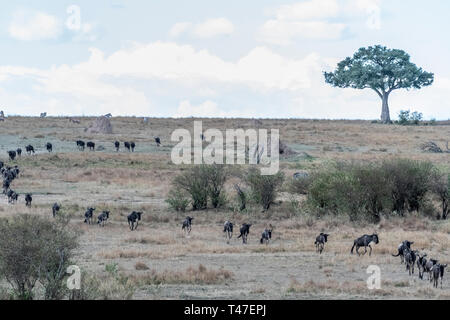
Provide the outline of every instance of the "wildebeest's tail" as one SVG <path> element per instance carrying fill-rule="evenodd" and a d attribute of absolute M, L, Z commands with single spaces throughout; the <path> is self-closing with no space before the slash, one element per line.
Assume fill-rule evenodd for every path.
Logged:
<path fill-rule="evenodd" d="M 401 253 L 400 252 L 396 255 L 394 255 L 392 254 L 393 257 L 397 257 L 400 256 Z"/>
<path fill-rule="evenodd" d="M 236 238 L 240 238 L 243 234 L 242 233 Z"/>
<path fill-rule="evenodd" d="M 353 254 L 353 251 L 356 245 L 356 241 L 355 240 L 353 247 L 352 245 L 351 254 Z"/>
<path fill-rule="evenodd" d="M 263 244 L 264 239 L 262 237 L 260 240 L 260 244 Z"/>

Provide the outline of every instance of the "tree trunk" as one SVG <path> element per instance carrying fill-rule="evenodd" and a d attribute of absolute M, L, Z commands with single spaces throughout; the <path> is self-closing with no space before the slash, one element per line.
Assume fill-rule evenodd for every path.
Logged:
<path fill-rule="evenodd" d="M 385 92 L 382 97 L 382 108 L 381 121 L 384 123 L 389 123 L 391 122 L 390 115 L 389 107 L 388 103 L 389 93 Z"/>

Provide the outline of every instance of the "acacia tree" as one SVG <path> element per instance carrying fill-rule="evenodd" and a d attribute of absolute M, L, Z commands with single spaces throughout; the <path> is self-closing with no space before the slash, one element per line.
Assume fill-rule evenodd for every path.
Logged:
<path fill-rule="evenodd" d="M 339 63 L 335 72 L 324 72 L 325 82 L 335 87 L 343 88 L 366 89 L 371 89 L 375 91 L 382 100 L 382 109 L 381 120 L 385 123 L 391 123 L 388 100 L 392 91 L 399 89 L 420 89 L 433 83 L 434 79 L 434 74 L 425 71 L 418 67 L 410 61 L 410 56 L 402 50 L 390 49 L 379 45 L 366 48 L 361 48 L 356 52 L 352 58 L 348 57 Z"/>

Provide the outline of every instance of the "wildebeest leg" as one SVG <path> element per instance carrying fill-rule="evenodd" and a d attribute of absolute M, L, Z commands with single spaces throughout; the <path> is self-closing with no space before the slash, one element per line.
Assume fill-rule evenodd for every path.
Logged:
<path fill-rule="evenodd" d="M 371 256 L 372 251 L 372 247 L 369 245 L 368 245 L 370 249 L 369 256 Z"/>

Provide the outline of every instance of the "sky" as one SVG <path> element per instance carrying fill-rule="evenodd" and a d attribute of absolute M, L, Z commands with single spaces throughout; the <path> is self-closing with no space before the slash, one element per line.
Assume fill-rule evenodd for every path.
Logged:
<path fill-rule="evenodd" d="M 34 116 L 46 111 L 50 116 L 94 116 L 110 113 L 116 116 L 185 117 L 313 118 L 320 119 L 379 119 L 381 112 L 381 101 L 374 91 L 334 88 L 324 83 L 323 71 L 333 71 L 337 63 L 360 48 L 378 44 L 408 52 L 412 62 L 436 75 L 433 86 L 417 90 L 392 92 L 390 99 L 391 118 L 396 119 L 400 110 L 422 111 L 425 119 L 448 120 L 450 116 L 450 45 L 445 34 L 450 28 L 450 2 L 445 0 L 306 0 L 302 1 L 276 0 L 177 0 L 101 0 L 91 1 L 17 0 L 8 2 L 2 1 L 0 13 L 0 109 L 7 115 Z"/>

